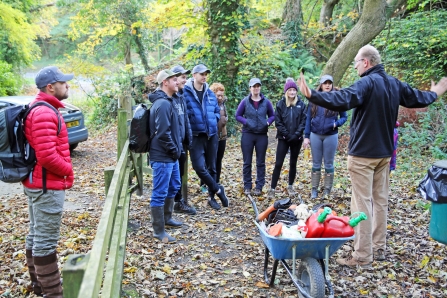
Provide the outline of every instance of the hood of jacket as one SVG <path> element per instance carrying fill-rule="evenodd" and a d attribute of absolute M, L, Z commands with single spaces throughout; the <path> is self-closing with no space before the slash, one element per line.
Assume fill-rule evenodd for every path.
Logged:
<path fill-rule="evenodd" d="M 198 98 L 194 88 L 194 80 L 193 78 L 189 78 L 186 83 L 184 88 L 188 88 L 193 93 L 197 100 L 198 100 Z M 207 93 L 208 87 L 209 89 L 208 83 L 205 83 L 203 86 L 204 95 L 208 94 Z M 209 101 L 208 97 L 207 100 Z"/>
<path fill-rule="evenodd" d="M 153 104 L 156 100 L 164 98 L 165 99 L 172 100 L 164 91 L 160 89 L 156 89 L 154 92 L 149 94 L 148 97 L 149 101 Z"/>

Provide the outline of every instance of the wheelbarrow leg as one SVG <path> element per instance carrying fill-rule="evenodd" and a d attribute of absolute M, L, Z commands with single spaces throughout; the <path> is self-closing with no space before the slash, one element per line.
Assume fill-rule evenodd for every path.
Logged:
<path fill-rule="evenodd" d="M 328 245 L 325 247 L 325 251 L 324 268 L 323 266 L 324 272 L 325 282 L 328 289 L 329 296 L 327 297 L 331 298 L 334 297 L 334 292 L 331 281 L 331 278 L 329 274 L 329 253 L 330 245 Z"/>
<path fill-rule="evenodd" d="M 265 251 L 264 270 L 264 274 L 265 282 L 271 287 L 275 286 L 274 285 L 275 278 L 278 265 L 278 260 L 274 260 L 273 265 L 272 273 L 270 279 L 268 275 L 268 271 L 269 255 L 270 255 L 269 251 L 267 247 L 265 247 Z"/>

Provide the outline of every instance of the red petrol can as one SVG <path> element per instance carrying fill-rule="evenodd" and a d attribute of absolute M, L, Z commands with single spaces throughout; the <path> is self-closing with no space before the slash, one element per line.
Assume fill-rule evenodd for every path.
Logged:
<path fill-rule="evenodd" d="M 354 235 L 354 227 L 357 226 L 360 221 L 367 219 L 366 215 L 362 211 L 359 216 L 354 218 L 349 218 L 348 216 L 338 217 L 340 216 L 329 215 L 324 222 L 324 229 L 321 235 L 322 238 L 337 238 L 350 237 Z"/>
<path fill-rule="evenodd" d="M 324 230 L 324 222 L 326 218 L 332 210 L 328 207 L 325 207 L 323 211 L 320 213 L 315 213 L 310 216 L 307 220 L 306 223 L 308 230 L 306 236 L 306 238 L 320 238 Z"/>

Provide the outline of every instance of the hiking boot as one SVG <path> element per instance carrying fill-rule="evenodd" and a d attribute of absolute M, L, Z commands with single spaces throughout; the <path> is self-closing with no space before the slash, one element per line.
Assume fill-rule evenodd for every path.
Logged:
<path fill-rule="evenodd" d="M 225 193 L 224 187 L 221 185 L 219 185 L 219 189 L 217 193 L 216 191 L 216 194 L 219 198 L 221 201 L 223 207 L 228 207 L 229 205 L 229 200 Z M 219 208 L 220 210 L 220 207 Z"/>
<path fill-rule="evenodd" d="M 250 195 L 251 193 L 251 189 L 244 189 L 244 194 L 246 195 Z"/>
<path fill-rule="evenodd" d="M 196 213 L 196 209 L 193 207 L 188 205 L 188 204 L 182 197 L 182 199 L 174 204 L 174 213 L 181 213 L 191 215 L 195 215 Z"/>
<path fill-rule="evenodd" d="M 275 191 L 274 189 L 270 189 L 268 192 L 267 197 L 269 199 L 273 199 L 275 196 Z"/>
<path fill-rule="evenodd" d="M 295 196 L 296 193 L 293 187 L 293 185 L 289 185 L 287 189 L 289 197 L 290 196 Z"/>
<path fill-rule="evenodd" d="M 216 198 L 211 198 L 211 196 L 208 200 L 208 205 L 209 203 L 210 207 L 216 210 L 220 210 L 221 208 L 221 207 L 217 202 L 215 199 Z"/>
<path fill-rule="evenodd" d="M 261 189 L 255 188 L 253 191 L 253 195 L 255 196 L 259 196 L 263 194 L 262 193 Z"/>
<path fill-rule="evenodd" d="M 346 258 L 337 258 L 336 261 L 338 264 L 347 266 L 352 267 L 359 267 L 364 269 L 369 268 L 371 268 L 371 263 L 356 260 L 352 255 Z"/>
<path fill-rule="evenodd" d="M 374 255 L 374 260 L 379 261 L 385 261 L 386 259 L 385 253 L 383 249 L 378 249 L 378 250 L 374 252 L 373 257 Z"/>

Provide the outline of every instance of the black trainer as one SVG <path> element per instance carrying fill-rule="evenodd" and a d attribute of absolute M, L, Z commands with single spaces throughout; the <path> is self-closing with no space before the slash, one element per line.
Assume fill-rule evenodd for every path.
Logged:
<path fill-rule="evenodd" d="M 182 197 L 181 200 L 179 202 L 175 202 L 174 205 L 174 213 L 181 213 L 191 215 L 195 215 L 196 213 L 196 209 L 188 204 Z"/>
<path fill-rule="evenodd" d="M 221 207 L 217 202 L 215 199 L 216 198 L 211 198 L 211 196 L 208 200 L 208 203 L 211 207 L 212 208 L 216 210 L 220 210 L 221 208 Z"/>
<path fill-rule="evenodd" d="M 219 198 L 221 200 L 223 207 L 228 207 L 229 205 L 229 200 L 227 196 L 225 195 L 225 191 L 223 186 L 221 185 L 219 185 L 219 190 L 216 194 Z"/>

